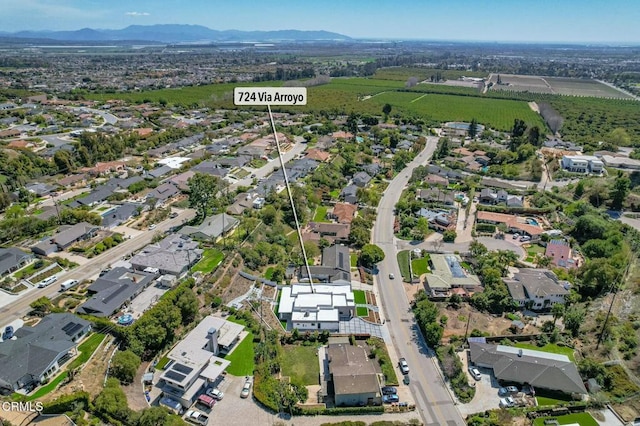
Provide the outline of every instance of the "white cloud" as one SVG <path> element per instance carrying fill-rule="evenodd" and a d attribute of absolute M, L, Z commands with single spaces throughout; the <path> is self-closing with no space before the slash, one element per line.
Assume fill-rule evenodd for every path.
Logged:
<path fill-rule="evenodd" d="M 141 16 L 148 16 L 151 14 L 147 12 L 138 12 L 132 11 L 134 12 L 126 12 L 125 15 L 130 16 L 138 17 Z"/>

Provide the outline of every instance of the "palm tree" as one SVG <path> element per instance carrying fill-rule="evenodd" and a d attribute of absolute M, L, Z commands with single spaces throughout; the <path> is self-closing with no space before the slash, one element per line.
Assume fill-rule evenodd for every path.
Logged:
<path fill-rule="evenodd" d="M 500 269 L 501 267 L 502 276 L 506 276 L 509 267 L 513 265 L 518 259 L 518 255 L 514 252 L 510 250 L 497 250 L 497 260 L 498 258 Z"/>
<path fill-rule="evenodd" d="M 535 259 L 535 263 L 538 268 L 546 268 L 550 266 L 551 264 L 552 258 L 539 253 L 540 254 L 537 254 Z"/>

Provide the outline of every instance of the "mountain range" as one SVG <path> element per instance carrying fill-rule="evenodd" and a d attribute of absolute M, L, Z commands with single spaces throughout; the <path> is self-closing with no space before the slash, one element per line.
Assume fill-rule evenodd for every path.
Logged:
<path fill-rule="evenodd" d="M 145 26 L 141 25 L 132 25 L 122 29 L 95 29 L 87 28 L 71 31 L 38 31 L 0 32 L 0 37 L 7 38 L 86 42 L 129 41 L 140 41 L 164 43 L 249 42 L 294 41 L 314 41 L 329 40 L 333 41 L 350 40 L 350 37 L 341 34 L 325 31 L 312 31 L 290 30 L 266 31 L 215 30 L 199 25 L 162 24 Z"/>

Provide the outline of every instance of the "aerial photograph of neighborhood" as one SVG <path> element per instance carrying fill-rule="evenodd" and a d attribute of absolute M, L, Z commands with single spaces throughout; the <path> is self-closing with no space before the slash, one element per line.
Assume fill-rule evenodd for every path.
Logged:
<path fill-rule="evenodd" d="M 0 0 L 0 426 L 176 426 L 180 425 L 279 426 L 548 426 L 640 426 L 640 5 L 630 0 L 537 1 L 289 0 L 260 4 L 254 1 Z"/>

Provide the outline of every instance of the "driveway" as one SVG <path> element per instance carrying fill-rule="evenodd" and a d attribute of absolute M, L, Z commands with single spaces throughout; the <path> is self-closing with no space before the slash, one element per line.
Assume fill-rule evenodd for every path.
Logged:
<path fill-rule="evenodd" d="M 476 391 L 475 395 L 471 402 L 464 404 L 460 403 L 458 407 L 461 413 L 465 416 L 476 413 L 499 408 L 499 401 L 498 390 L 500 386 L 495 379 L 490 369 L 478 368 L 481 374 L 481 379 L 477 381 L 471 377 L 468 371 L 468 352 L 466 350 L 458 354 L 462 362 L 469 384 L 475 384 Z"/>

